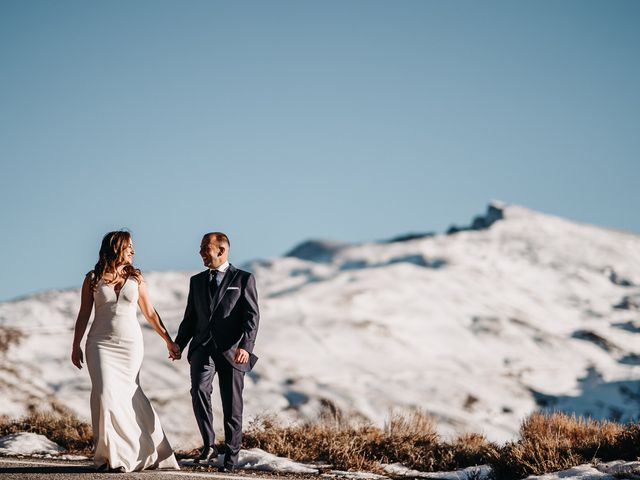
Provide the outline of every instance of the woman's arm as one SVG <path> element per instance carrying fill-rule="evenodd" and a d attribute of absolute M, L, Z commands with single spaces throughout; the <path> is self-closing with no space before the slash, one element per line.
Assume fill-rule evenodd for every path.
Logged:
<path fill-rule="evenodd" d="M 90 286 L 92 274 L 88 273 L 85 277 L 81 290 L 81 303 L 77 318 L 75 325 L 71 359 L 73 364 L 79 369 L 82 369 L 82 363 L 84 362 L 82 349 L 80 345 L 88 324 L 93 306 L 93 293 Z"/>
<path fill-rule="evenodd" d="M 167 330 L 160 320 L 159 316 L 153 307 L 149 297 L 147 287 L 144 278 L 140 277 L 139 286 L 139 295 L 138 304 L 144 316 L 154 329 L 166 342 L 168 347 L 171 349 L 173 342 Z"/>

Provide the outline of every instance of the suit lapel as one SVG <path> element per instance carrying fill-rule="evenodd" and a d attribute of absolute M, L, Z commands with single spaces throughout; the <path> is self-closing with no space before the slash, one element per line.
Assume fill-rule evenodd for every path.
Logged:
<path fill-rule="evenodd" d="M 201 292 L 200 296 L 203 308 L 203 312 L 210 312 L 211 304 L 210 300 L 209 279 L 210 274 L 208 269 L 206 271 L 202 273 L 200 284 L 200 288 Z"/>
<path fill-rule="evenodd" d="M 211 313 L 213 313 L 216 309 L 220 303 L 228 287 L 236 275 L 237 274 L 237 270 L 233 265 L 229 265 L 225 275 L 221 283 L 216 292 Z"/>

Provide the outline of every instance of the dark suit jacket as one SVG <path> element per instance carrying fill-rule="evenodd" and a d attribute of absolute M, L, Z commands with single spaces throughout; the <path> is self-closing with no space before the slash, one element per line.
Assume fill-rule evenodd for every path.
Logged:
<path fill-rule="evenodd" d="M 259 321 L 258 301 L 255 278 L 251 273 L 236 268 L 230 264 L 213 300 L 213 309 L 211 310 L 209 287 L 209 269 L 191 277 L 187 304 L 183 320 L 180 325 L 175 341 L 183 351 L 190 341 L 188 360 L 197 348 L 204 347 L 217 351 L 235 368 L 242 371 L 250 371 L 257 360 L 253 352 Z M 239 347 L 250 353 L 249 363 L 239 364 L 234 362 L 235 349 Z"/>

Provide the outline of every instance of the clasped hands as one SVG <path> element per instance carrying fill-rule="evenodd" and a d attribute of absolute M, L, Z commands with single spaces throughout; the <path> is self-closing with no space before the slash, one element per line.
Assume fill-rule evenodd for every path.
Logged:
<path fill-rule="evenodd" d="M 172 361 L 181 359 L 181 350 L 180 346 L 176 343 L 172 341 L 168 341 L 167 346 L 169 354 L 168 358 L 172 360 Z"/>
<path fill-rule="evenodd" d="M 167 343 L 167 347 L 169 352 L 169 357 L 172 361 L 181 359 L 182 352 L 180 346 L 172 341 Z M 248 363 L 249 359 L 249 353 L 245 350 L 241 348 L 237 348 L 235 352 L 234 361 L 239 364 L 244 364 Z"/>

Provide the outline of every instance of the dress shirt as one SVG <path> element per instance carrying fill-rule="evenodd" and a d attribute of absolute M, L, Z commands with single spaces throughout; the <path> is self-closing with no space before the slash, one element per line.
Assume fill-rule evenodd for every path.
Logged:
<path fill-rule="evenodd" d="M 221 275 L 216 275 L 217 285 L 219 287 L 221 283 L 225 273 L 229 266 L 229 262 L 225 261 L 224 263 L 215 269 L 211 269 L 209 270 L 210 276 L 210 281 L 213 276 L 213 271 L 217 271 L 223 274 Z"/>

